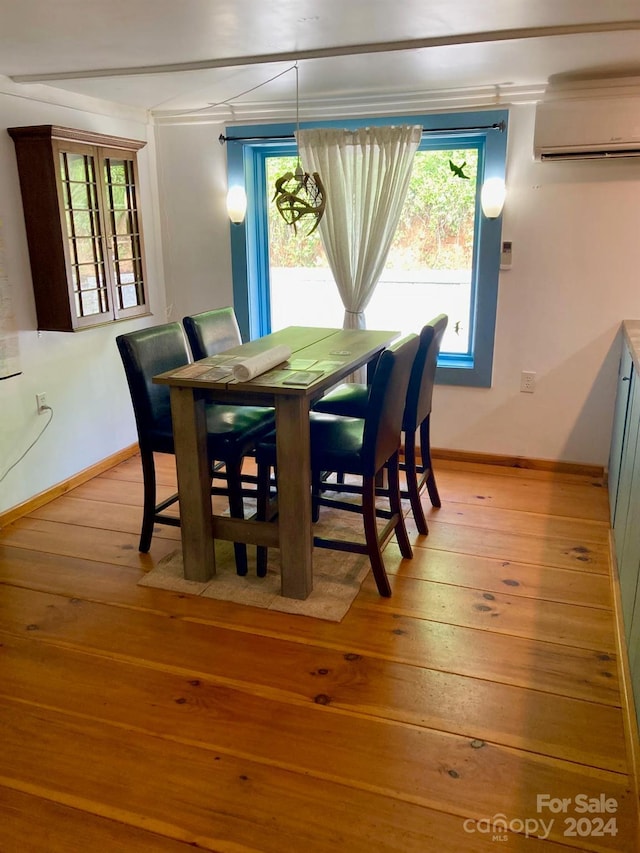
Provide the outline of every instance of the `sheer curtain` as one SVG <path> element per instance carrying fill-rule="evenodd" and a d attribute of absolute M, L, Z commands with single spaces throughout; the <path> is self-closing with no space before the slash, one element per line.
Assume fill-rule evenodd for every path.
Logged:
<path fill-rule="evenodd" d="M 301 161 L 307 172 L 320 174 L 326 193 L 326 208 L 319 227 L 325 251 L 345 309 L 344 328 L 366 328 L 364 312 L 382 272 L 404 203 L 411 173 L 413 158 L 421 139 L 422 126 L 408 125 L 361 128 L 355 131 L 327 128 L 299 130 L 296 134 Z"/>

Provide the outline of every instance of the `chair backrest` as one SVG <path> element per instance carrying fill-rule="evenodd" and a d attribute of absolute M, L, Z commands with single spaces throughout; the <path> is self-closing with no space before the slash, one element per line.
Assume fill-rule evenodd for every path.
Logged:
<path fill-rule="evenodd" d="M 415 432 L 417 428 L 431 412 L 433 389 L 438 356 L 442 341 L 448 322 L 448 315 L 440 314 L 423 327 L 420 333 L 420 342 L 418 352 L 411 372 L 403 421 L 403 430 Z"/>
<path fill-rule="evenodd" d="M 363 473 L 373 476 L 400 447 L 403 417 L 410 377 L 420 342 L 418 335 L 412 334 L 403 338 L 383 351 L 378 360 L 369 395 L 365 420 L 362 455 Z"/>
<path fill-rule="evenodd" d="M 198 360 L 218 353 L 242 343 L 241 335 L 234 310 L 231 306 L 203 312 L 183 318 L 183 323 L 194 360 Z"/>
<path fill-rule="evenodd" d="M 190 362 L 190 355 L 181 325 L 177 322 L 142 329 L 115 337 L 123 364 L 132 400 L 140 445 L 148 447 L 153 444 L 156 450 L 162 449 L 155 441 L 158 435 L 164 435 L 168 444 L 166 449 L 169 453 L 172 447 L 171 430 L 170 392 L 168 386 L 152 383 L 153 376 L 182 366 Z"/>

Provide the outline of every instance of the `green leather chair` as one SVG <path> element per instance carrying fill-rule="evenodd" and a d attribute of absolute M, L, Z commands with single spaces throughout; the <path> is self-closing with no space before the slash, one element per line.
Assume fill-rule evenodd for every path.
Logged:
<path fill-rule="evenodd" d="M 144 490 L 143 516 L 139 550 L 145 552 L 149 551 L 155 522 L 179 526 L 179 518 L 164 514 L 164 510 L 180 498 L 177 493 L 156 505 L 155 453 L 175 453 L 172 427 L 169 386 L 152 383 L 153 376 L 188 364 L 191 360 L 181 323 L 174 322 L 142 329 L 118 336 L 116 342 L 122 360 L 134 410 L 142 463 Z M 212 494 L 224 493 L 228 496 L 230 516 L 244 518 L 242 463 L 245 456 L 254 451 L 257 441 L 274 428 L 274 410 L 259 407 L 206 403 L 207 445 L 213 478 L 217 463 L 223 463 L 226 488 L 212 487 Z M 236 564 L 239 575 L 247 572 L 246 544 L 234 543 Z"/>

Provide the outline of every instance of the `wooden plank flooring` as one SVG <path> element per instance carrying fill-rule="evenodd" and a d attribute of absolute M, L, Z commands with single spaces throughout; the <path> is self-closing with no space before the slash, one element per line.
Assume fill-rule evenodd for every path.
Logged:
<path fill-rule="evenodd" d="M 443 508 L 429 511 L 430 536 L 413 534 L 414 560 L 403 560 L 394 544 L 385 551 L 394 597 L 381 600 L 369 575 L 345 619 L 339 624 L 137 586 L 139 578 L 179 544 L 180 529 L 157 526 L 149 555 L 137 553 L 142 493 L 139 459 L 135 456 L 0 530 L 0 852 L 17 853 L 208 850 L 223 853 L 411 853 L 512 850 L 534 853 L 638 850 L 637 803 L 627 733 L 613 604 L 606 490 L 587 477 L 441 461 L 436 466 Z M 158 477 L 162 496 L 176 488 L 173 459 L 160 457 Z M 538 807 L 538 795 L 566 801 L 565 812 Z M 595 811 L 603 797 L 615 802 L 615 812 Z M 584 796 L 592 810 L 579 811 Z"/>

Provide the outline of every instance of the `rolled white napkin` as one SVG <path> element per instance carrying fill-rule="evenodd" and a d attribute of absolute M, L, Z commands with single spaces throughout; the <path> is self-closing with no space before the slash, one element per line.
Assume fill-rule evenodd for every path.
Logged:
<path fill-rule="evenodd" d="M 284 345 L 278 345 L 257 355 L 242 360 L 236 363 L 233 368 L 233 374 L 234 378 L 240 381 L 248 381 L 257 376 L 267 371 L 290 358 L 292 354 L 291 349 Z"/>

